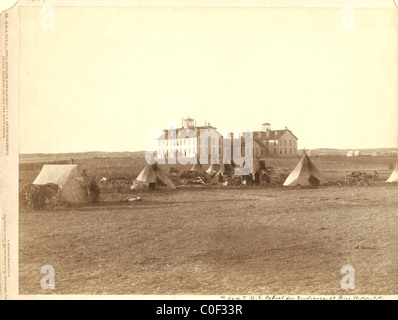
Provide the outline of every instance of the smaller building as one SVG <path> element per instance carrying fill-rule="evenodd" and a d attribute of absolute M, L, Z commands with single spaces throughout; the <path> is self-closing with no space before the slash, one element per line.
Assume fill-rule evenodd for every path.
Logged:
<path fill-rule="evenodd" d="M 280 130 L 271 130 L 271 123 L 263 123 L 261 131 L 253 131 L 253 156 L 258 158 L 267 157 L 294 157 L 298 155 L 298 138 L 287 128 Z"/>

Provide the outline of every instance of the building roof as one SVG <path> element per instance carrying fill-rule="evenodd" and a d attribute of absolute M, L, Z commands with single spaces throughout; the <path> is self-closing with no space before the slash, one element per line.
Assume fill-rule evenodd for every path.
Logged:
<path fill-rule="evenodd" d="M 254 141 L 261 147 L 266 147 L 266 146 L 263 141 L 260 140 L 256 138 L 253 138 Z"/>
<path fill-rule="evenodd" d="M 288 132 L 297 140 L 299 139 L 293 134 L 291 130 L 287 129 L 283 129 L 281 130 L 256 131 L 253 132 L 253 139 L 262 146 L 266 146 L 265 145 L 261 145 L 260 142 L 266 140 L 278 140 L 287 132 Z M 170 139 L 176 139 L 180 131 L 189 129 L 193 130 L 198 133 L 201 129 L 216 129 L 214 130 L 218 129 L 210 125 L 205 125 L 207 126 L 198 126 L 190 128 L 179 128 L 175 129 L 176 135 L 175 137 L 171 135 Z M 164 129 L 164 133 L 156 140 L 164 140 L 169 139 L 168 135 L 169 131 Z M 244 139 L 245 133 L 242 133 L 242 139 Z M 224 138 L 224 140 L 229 140 L 231 139 Z M 217 132 L 220 136 L 221 136 L 221 134 Z"/>
<path fill-rule="evenodd" d="M 297 140 L 299 139 L 288 129 L 284 129 L 282 130 L 270 130 L 266 132 L 267 131 L 257 131 L 253 132 L 253 138 L 259 140 L 278 140 L 287 132 L 288 132 L 293 135 L 293 137 Z"/>
<path fill-rule="evenodd" d="M 158 140 L 177 139 L 180 132 L 184 130 L 194 130 L 197 134 L 202 129 L 214 129 L 214 130 L 218 129 L 210 125 L 205 125 L 207 126 L 200 126 L 184 128 L 176 128 L 175 131 L 176 136 L 173 136 L 175 135 L 169 137 L 169 130 L 164 130 L 163 134 L 158 138 L 156 139 Z M 221 136 L 221 134 L 217 131 L 215 132 L 219 133 L 217 134 Z"/>

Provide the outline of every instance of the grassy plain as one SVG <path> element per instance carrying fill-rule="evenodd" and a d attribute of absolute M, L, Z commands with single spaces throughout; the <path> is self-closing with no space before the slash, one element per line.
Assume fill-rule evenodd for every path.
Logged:
<path fill-rule="evenodd" d="M 20 210 L 19 277 L 20 294 L 122 294 L 145 295 L 217 295 L 314 294 L 398 294 L 398 186 L 384 183 L 396 159 L 376 157 L 349 158 L 340 156 L 321 156 L 311 158 L 332 183 L 316 188 L 286 188 L 276 184 L 259 187 L 246 187 L 178 188 L 172 191 L 139 192 L 110 190 L 102 193 L 99 204 L 75 207 L 62 207 L 36 212 Z M 135 178 L 145 163 L 142 157 L 131 158 L 96 158 L 76 159 L 76 163 L 87 168 L 89 174 Z M 381 180 L 366 186 L 348 186 L 343 183 L 345 171 L 379 171 Z M 49 292 L 40 288 L 41 268 L 46 264 L 55 268 L 55 290 Z M 20 179 L 22 183 L 31 183 L 42 167 L 40 162 L 21 163 Z M 340 287 L 342 265 L 352 265 L 355 270 L 355 289 L 347 292 Z M 268 159 L 267 164 L 278 170 L 293 169 L 299 159 Z M 126 198 L 141 196 L 142 202 L 125 202 Z"/>

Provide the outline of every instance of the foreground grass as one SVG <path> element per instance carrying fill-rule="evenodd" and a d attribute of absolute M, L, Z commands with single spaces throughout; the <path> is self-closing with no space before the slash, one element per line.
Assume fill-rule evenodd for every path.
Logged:
<path fill-rule="evenodd" d="M 131 203 L 119 202 L 127 195 L 113 194 L 106 195 L 113 201 L 94 206 L 38 212 L 20 211 L 20 294 L 49 294 L 40 288 L 40 268 L 45 265 L 52 265 L 55 270 L 55 294 L 225 295 L 240 294 L 396 294 L 398 290 L 398 209 L 397 186 L 383 185 L 369 187 L 327 187 L 316 189 L 257 188 L 237 189 L 181 190 L 140 194 L 144 201 Z M 348 293 L 340 288 L 340 268 L 348 263 L 356 269 L 356 289 Z"/>

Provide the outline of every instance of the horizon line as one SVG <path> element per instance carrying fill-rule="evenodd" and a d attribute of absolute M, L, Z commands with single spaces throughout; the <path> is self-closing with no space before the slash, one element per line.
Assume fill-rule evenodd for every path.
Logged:
<path fill-rule="evenodd" d="M 95 150 L 97 151 L 81 151 L 59 152 L 38 152 L 20 153 L 17 154 L 21 155 L 46 155 L 67 154 L 74 154 L 95 153 L 133 153 L 146 152 L 146 150 L 138 150 L 132 151 L 134 150 L 126 151 L 101 151 Z M 299 150 L 317 150 L 321 149 L 338 150 L 342 151 L 349 150 L 365 150 L 386 149 L 394 149 L 398 151 L 398 146 L 394 147 L 385 147 L 353 148 L 339 148 L 325 147 L 309 148 L 305 147 L 297 149 Z"/>

